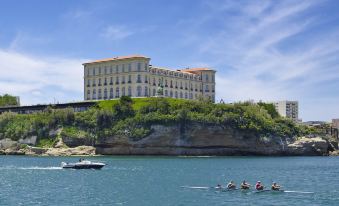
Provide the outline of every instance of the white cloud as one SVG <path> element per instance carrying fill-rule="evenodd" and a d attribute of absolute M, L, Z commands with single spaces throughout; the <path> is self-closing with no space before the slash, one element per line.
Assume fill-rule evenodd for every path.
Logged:
<path fill-rule="evenodd" d="M 218 97 L 231 101 L 237 101 L 250 99 L 271 101 L 271 100 L 294 99 L 299 100 L 302 104 L 301 111 L 304 119 L 318 119 L 327 120 L 339 114 L 334 112 L 335 108 L 329 107 L 320 112 L 304 111 L 312 107 L 313 101 L 320 98 L 327 98 L 330 82 L 339 81 L 339 76 L 334 74 L 339 72 L 339 63 L 337 57 L 339 53 L 339 45 L 334 43 L 339 41 L 339 28 L 331 28 L 331 30 L 311 33 L 308 31 L 314 31 L 315 27 L 322 23 L 323 19 L 317 19 L 315 15 L 304 14 L 324 2 L 318 1 L 246 1 L 246 4 L 235 1 L 212 1 L 207 4 L 210 10 L 201 19 L 203 23 L 198 19 L 194 19 L 197 23 L 191 26 L 187 24 L 182 32 L 198 34 L 198 30 L 218 19 L 225 18 L 224 27 L 208 36 L 200 35 L 193 44 L 198 45 L 200 55 L 196 55 L 198 59 L 209 57 L 207 64 L 218 70 L 216 90 Z M 332 94 L 329 98 L 333 101 L 339 101 L 339 97 Z M 324 100 L 323 105 L 328 105 Z M 314 105 L 314 109 L 320 108 Z"/>
<path fill-rule="evenodd" d="M 113 40 L 121 40 L 126 38 L 132 35 L 134 33 L 126 28 L 127 27 L 116 25 L 111 25 L 107 27 L 103 30 L 102 36 L 108 39 Z"/>
<path fill-rule="evenodd" d="M 20 53 L 0 49 L 0 93 L 7 93 L 19 96 L 21 96 L 21 102 L 24 104 L 51 103 L 55 97 L 60 101 L 77 100 L 82 100 L 83 86 L 83 74 L 82 63 L 87 60 L 81 59 L 73 59 L 50 57 L 35 57 Z M 63 91 L 70 94 L 59 98 L 56 95 L 58 91 Z"/>

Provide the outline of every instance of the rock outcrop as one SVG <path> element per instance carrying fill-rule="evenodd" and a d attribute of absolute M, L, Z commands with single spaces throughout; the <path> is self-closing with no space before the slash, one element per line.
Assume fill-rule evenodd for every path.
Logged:
<path fill-rule="evenodd" d="M 195 123 L 184 125 L 152 125 L 150 134 L 142 139 L 138 140 L 122 135 L 101 138 L 95 141 L 84 138 L 75 138 L 63 137 L 59 139 L 53 148 L 41 148 L 29 146 L 21 147 L 19 142 L 13 141 L 9 139 L 0 140 L 0 154 L 17 154 L 58 156 L 83 155 L 93 155 L 97 154 L 110 155 L 187 155 L 191 156 L 200 155 L 313 155 L 329 155 L 330 148 L 333 148 L 332 143 L 319 137 L 313 137 L 311 138 L 303 137 L 296 140 L 293 138 L 283 138 L 274 136 L 264 137 L 259 137 L 252 133 L 221 126 L 208 124 Z M 59 134 L 59 131 L 54 133 Z"/>
<path fill-rule="evenodd" d="M 295 142 L 291 139 L 271 136 L 272 137 L 259 137 L 254 134 L 237 130 L 230 128 L 224 128 L 220 126 L 199 124 L 191 124 L 183 128 L 179 125 L 170 126 L 154 125 L 151 127 L 152 133 L 146 137 L 138 141 L 133 141 L 123 136 L 118 136 L 108 137 L 98 141 L 96 145 L 97 153 L 102 154 L 137 155 L 328 155 L 328 143 L 320 138 L 316 138 L 308 139 L 304 138 Z"/>

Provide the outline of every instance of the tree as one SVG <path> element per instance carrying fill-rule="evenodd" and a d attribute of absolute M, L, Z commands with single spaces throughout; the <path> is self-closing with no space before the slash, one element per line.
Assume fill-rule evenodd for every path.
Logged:
<path fill-rule="evenodd" d="M 0 94 L 0 106 L 17 106 L 19 103 L 17 99 L 17 97 L 9 95 L 10 94 L 6 94 L 2 96 Z"/>

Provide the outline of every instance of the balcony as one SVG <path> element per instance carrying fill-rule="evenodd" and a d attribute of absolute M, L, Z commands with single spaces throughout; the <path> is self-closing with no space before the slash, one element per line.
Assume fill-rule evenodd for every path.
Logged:
<path fill-rule="evenodd" d="M 141 80 L 137 80 L 136 83 L 142 83 Z"/>
<path fill-rule="evenodd" d="M 120 83 L 119 82 L 115 82 L 116 85 Z"/>
<path fill-rule="evenodd" d="M 145 82 L 146 83 L 148 83 L 147 79 Z"/>
<path fill-rule="evenodd" d="M 90 85 L 88 84 L 85 86 L 90 87 Z"/>
<path fill-rule="evenodd" d="M 128 81 L 128 83 L 133 83 L 130 81 Z"/>
<path fill-rule="evenodd" d="M 155 82 L 154 84 L 153 82 L 153 86 L 156 86 Z"/>
<path fill-rule="evenodd" d="M 209 90 L 205 90 L 205 92 L 209 92 Z"/>
<path fill-rule="evenodd" d="M 185 86 L 185 90 L 188 90 L 187 86 L 186 88 Z"/>
<path fill-rule="evenodd" d="M 212 92 L 215 92 L 215 90 L 212 90 Z"/>
<path fill-rule="evenodd" d="M 105 81 L 104 86 L 107 86 L 107 83 Z"/>
<path fill-rule="evenodd" d="M 170 88 L 173 88 L 172 84 L 171 86 L 170 84 Z"/>
<path fill-rule="evenodd" d="M 180 87 L 180 89 L 183 89 L 183 87 Z"/>
<path fill-rule="evenodd" d="M 175 86 L 176 89 L 178 89 L 178 86 Z"/>
<path fill-rule="evenodd" d="M 166 87 L 168 87 L 167 83 L 165 86 Z"/>
<path fill-rule="evenodd" d="M 123 81 L 120 83 L 125 84 L 125 82 Z"/>
<path fill-rule="evenodd" d="M 195 89 L 196 93 L 198 90 L 199 89 Z"/>
<path fill-rule="evenodd" d="M 113 81 L 112 83 L 111 81 L 109 85 L 113 85 Z"/>
<path fill-rule="evenodd" d="M 93 87 L 97 86 L 95 85 L 97 84 L 92 84 Z"/>
<path fill-rule="evenodd" d="M 98 86 L 102 86 L 102 84 L 98 84 Z"/>

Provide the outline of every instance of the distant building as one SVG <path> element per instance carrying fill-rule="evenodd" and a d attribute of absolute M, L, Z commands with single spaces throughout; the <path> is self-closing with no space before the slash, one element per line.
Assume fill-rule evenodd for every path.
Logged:
<path fill-rule="evenodd" d="M 174 70 L 154 66 L 150 65 L 150 58 L 138 55 L 116 57 L 88 62 L 83 64 L 84 68 L 84 100 L 101 100 L 118 98 L 122 96 L 140 97 L 161 96 L 186 99 L 197 99 L 201 97 L 209 98 L 215 102 L 215 70 L 207 68 L 190 68 Z"/>
<path fill-rule="evenodd" d="M 332 127 L 335 128 L 339 129 L 339 119 L 332 119 Z"/>
<path fill-rule="evenodd" d="M 296 122 L 298 122 L 300 121 L 298 115 L 299 112 L 298 101 L 276 101 L 278 102 L 274 102 L 274 103 L 276 110 L 281 116 L 289 118 Z"/>

